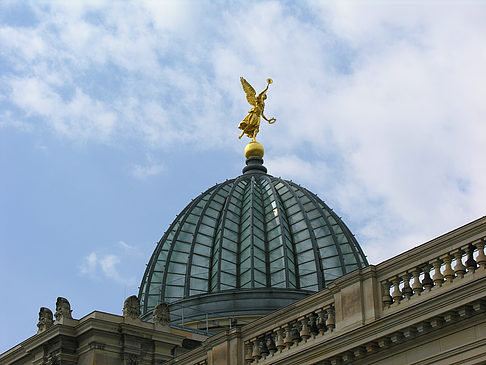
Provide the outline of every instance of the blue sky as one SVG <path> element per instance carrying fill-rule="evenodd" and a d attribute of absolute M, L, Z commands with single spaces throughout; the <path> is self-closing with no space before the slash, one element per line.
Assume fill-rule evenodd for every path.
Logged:
<path fill-rule="evenodd" d="M 259 92 L 268 77 L 274 78 L 266 105 L 266 116 L 278 118 L 274 125 L 262 125 L 258 139 L 266 146 L 265 164 L 271 174 L 294 180 L 315 192 L 340 214 L 357 237 L 370 261 L 375 264 L 486 214 L 486 172 L 483 159 L 486 139 L 486 4 L 482 2 L 385 2 L 263 1 L 259 2 L 159 1 L 70 1 L 0 2 L 0 283 L 4 296 L 0 308 L 4 317 L 0 334 L 0 353 L 35 333 L 39 307 L 55 308 L 56 296 L 68 297 L 77 319 L 96 309 L 120 314 L 124 298 L 135 293 L 153 248 L 173 219 L 190 200 L 214 184 L 239 175 L 244 164 L 242 151 L 248 140 L 238 140 L 238 123 L 249 109 L 238 79 L 243 75 Z"/>

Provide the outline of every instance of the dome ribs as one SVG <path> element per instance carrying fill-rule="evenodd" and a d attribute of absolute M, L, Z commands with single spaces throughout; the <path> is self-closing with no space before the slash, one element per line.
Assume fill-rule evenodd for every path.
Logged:
<path fill-rule="evenodd" d="M 251 264 L 251 287 L 254 288 L 255 286 L 255 253 L 254 230 L 253 212 L 254 192 L 254 176 L 251 176 L 250 183 L 250 206 L 249 211 L 250 215 L 249 220 L 250 218 L 250 229 L 251 231 L 250 238 Z"/>
<path fill-rule="evenodd" d="M 340 263 L 342 270 L 342 275 L 346 274 L 346 267 L 345 265 L 342 251 L 337 239 L 336 234 L 328 218 L 321 205 L 317 199 L 319 199 L 315 195 L 311 193 L 306 189 L 307 195 L 314 203 L 316 207 L 320 213 L 331 233 L 333 240 L 335 246 L 337 251 Z M 329 207 L 323 203 L 327 209 L 325 210 L 330 211 Z M 331 281 L 333 280 L 328 280 Z"/>
<path fill-rule="evenodd" d="M 243 175 L 241 179 L 246 182 L 246 184 L 241 193 L 241 200 L 239 216 L 238 235 L 237 264 L 237 287 L 240 288 L 251 286 L 253 281 L 252 271 L 253 265 L 251 256 L 251 242 L 249 243 L 245 240 L 247 233 L 245 228 L 247 220 L 245 209 L 245 193 L 249 188 L 249 180 L 247 176 Z M 249 265 L 245 261 L 249 261 Z M 250 254 L 247 254 L 249 250 Z M 244 256 L 248 256 L 245 259 Z"/>
<path fill-rule="evenodd" d="M 314 253 L 314 257 L 318 259 L 315 260 L 317 279 L 318 289 L 321 290 L 325 287 L 324 277 L 324 273 L 322 265 L 322 261 L 313 228 L 311 224 L 306 211 L 303 205 L 300 197 L 298 197 L 294 190 L 293 186 L 291 186 L 289 182 L 283 180 L 285 185 L 291 193 L 299 206 L 300 210 L 303 214 L 309 233 L 313 251 Z M 290 227 L 292 230 L 293 225 L 290 223 Z M 297 249 L 294 250 L 297 252 Z"/>
<path fill-rule="evenodd" d="M 243 191 L 240 218 L 240 232 L 239 237 L 240 253 L 249 250 L 249 255 L 240 262 L 241 274 L 240 276 L 244 275 L 249 271 L 250 276 L 249 281 L 241 282 L 241 287 L 246 287 L 255 288 L 255 249 L 254 234 L 253 207 L 254 189 L 253 185 L 254 181 L 254 177 L 250 175 L 249 177 L 246 177 L 247 184 Z M 245 260 L 249 260 L 250 266 L 249 268 L 244 268 L 242 264 Z M 241 260 L 241 253 L 240 258 Z"/>
<path fill-rule="evenodd" d="M 221 290 L 221 273 L 222 253 L 223 247 L 222 247 L 224 235 L 225 225 L 228 209 L 229 211 L 229 206 L 233 198 L 237 199 L 235 198 L 234 192 L 242 179 L 236 178 L 229 192 L 222 210 L 221 220 L 218 225 L 216 229 L 216 234 L 214 238 L 211 253 L 211 262 L 209 272 L 209 281 L 208 285 L 209 289 L 209 292 L 216 292 Z M 214 265 L 212 261 L 216 259 L 215 254 L 215 248 L 218 243 L 217 240 L 218 236 L 217 229 L 220 225 L 221 227 L 219 245 L 219 249 L 217 253 L 219 255 L 219 259 L 217 264 L 218 268 L 216 278 L 216 282 L 213 282 L 214 275 L 213 270 Z"/>
<path fill-rule="evenodd" d="M 252 282 L 252 288 L 263 287 L 269 287 L 269 266 L 268 251 L 266 248 L 264 222 L 257 218 L 257 214 L 261 214 L 263 217 L 263 205 L 261 199 L 261 191 L 255 176 L 251 176 L 250 185 L 250 211 L 251 243 L 252 271 L 253 275 Z M 259 261 L 263 261 L 263 266 L 262 268 Z M 258 274 L 258 279 L 255 275 Z"/>
<path fill-rule="evenodd" d="M 210 197 L 207 201 L 202 211 L 196 224 L 195 230 L 192 241 L 188 261 L 186 268 L 185 284 L 184 291 L 184 297 L 188 297 L 190 294 L 190 285 L 192 262 L 193 262 L 194 248 L 197 242 L 198 233 L 204 216 L 212 200 L 216 195 L 226 184 L 219 184 L 216 189 L 215 188 Z M 210 277 L 211 273 L 209 268 L 208 270 L 207 284 L 208 284 L 206 292 L 210 292 Z M 220 219 L 218 219 L 215 227 L 219 226 Z M 209 257 L 210 261 L 213 258 Z M 219 218 L 221 217 L 221 212 Z"/>
<path fill-rule="evenodd" d="M 352 249 L 359 268 L 363 268 L 369 265 L 365 255 L 357 241 L 352 233 L 340 217 L 338 217 L 336 213 L 331 209 L 327 207 L 331 215 L 333 216 L 337 223 L 341 228 L 346 237 L 348 242 Z"/>
<path fill-rule="evenodd" d="M 286 238 L 284 230 L 285 224 L 282 217 L 286 216 L 286 214 L 282 214 L 284 211 L 281 200 L 272 181 L 270 177 L 265 176 L 264 178 L 268 183 L 273 195 L 273 200 L 275 203 L 275 209 L 277 210 L 277 214 L 275 218 L 278 220 L 279 224 L 280 234 L 281 238 L 281 242 L 284 255 L 285 275 L 285 279 L 286 287 L 290 287 L 291 285 L 289 278 L 290 267 L 289 264 L 289 257 L 293 255 L 293 267 L 295 279 L 295 289 L 300 287 L 297 264 L 297 259 L 294 251 L 290 252 L 285 242 Z M 265 229 L 265 233 L 267 236 L 267 229 Z M 292 241 L 291 243 L 292 247 L 294 247 Z"/>
<path fill-rule="evenodd" d="M 356 261 L 359 268 L 362 268 L 368 264 L 364 254 L 359 245 L 355 244 L 355 239 L 354 237 L 342 220 L 334 211 L 328 208 L 330 214 L 335 220 L 345 235 L 353 253 Z M 361 255 L 361 257 L 358 256 Z"/>
<path fill-rule="evenodd" d="M 166 294 L 167 283 L 169 271 L 168 269 L 171 262 L 172 257 L 179 235 L 184 224 L 192 211 L 196 205 L 208 195 L 206 193 L 202 194 L 191 203 L 191 207 L 182 218 L 178 227 L 174 235 L 167 257 L 165 264 L 165 268 L 163 277 L 162 281 L 161 292 L 161 300 L 166 302 L 170 302 L 173 300 L 167 300 L 168 298 Z M 217 185 L 211 189 L 219 187 Z M 183 296 L 181 294 L 181 299 Z"/>
<path fill-rule="evenodd" d="M 362 268 L 369 265 L 365 256 L 360 246 L 356 240 L 354 236 L 346 225 L 340 217 L 324 202 L 315 195 L 304 188 L 302 189 L 307 191 L 308 195 L 315 201 L 317 202 L 320 209 L 324 209 L 329 215 L 334 220 L 341 230 L 343 234 L 346 238 L 347 243 L 350 247 L 357 264 L 358 268 Z M 343 268 L 343 275 L 348 272 L 347 266 L 352 266 L 350 264 L 346 264 L 344 258 L 344 254 L 340 243 L 334 230 L 333 231 L 333 236 L 337 247 L 339 251 L 340 259 L 342 257 L 341 265 Z M 327 216 L 328 215 L 322 215 L 328 225 L 332 227 Z"/>
<path fill-rule="evenodd" d="M 271 279 L 271 265 L 269 251 L 270 253 L 268 241 L 266 238 L 266 224 L 265 205 L 264 198 L 262 193 L 264 188 L 262 185 L 262 180 L 256 181 L 255 179 L 255 185 L 258 191 L 257 197 L 259 202 L 261 209 L 257 211 L 262 215 L 261 221 L 257 216 L 254 221 L 255 225 L 259 219 L 262 228 L 263 242 L 265 256 L 265 277 L 266 279 L 265 286 L 269 288 L 272 286 Z"/>
<path fill-rule="evenodd" d="M 141 304 L 143 313 L 149 312 L 154 308 L 156 304 L 152 306 L 149 302 L 150 292 L 150 288 L 152 284 L 152 280 L 157 262 L 159 261 L 160 253 L 164 247 L 168 243 L 167 239 L 169 235 L 175 227 L 179 224 L 181 219 L 190 209 L 195 201 L 185 207 L 172 223 L 169 228 L 162 237 L 159 241 L 155 250 L 150 260 L 143 277 L 142 282 L 143 283 L 146 282 L 145 293 L 143 293 L 144 286 L 142 283 L 139 296 L 140 301 L 141 299 Z M 159 300 L 163 302 L 163 296 L 161 288 L 159 291 Z M 167 258 L 165 262 L 167 262 Z"/>

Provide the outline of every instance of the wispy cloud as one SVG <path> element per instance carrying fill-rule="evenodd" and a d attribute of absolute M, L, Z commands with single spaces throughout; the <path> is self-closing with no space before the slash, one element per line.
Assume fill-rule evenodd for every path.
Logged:
<path fill-rule="evenodd" d="M 89 255 L 84 258 L 82 263 L 79 267 L 80 273 L 84 275 L 89 275 L 94 274 L 95 271 L 97 266 L 98 260 L 98 258 L 95 252 L 91 252 Z"/>
<path fill-rule="evenodd" d="M 100 255 L 92 251 L 88 256 L 86 256 L 78 267 L 80 274 L 94 278 L 101 274 L 106 278 L 114 281 L 117 283 L 130 286 L 136 283 L 136 278 L 127 278 L 122 276 L 119 271 L 119 267 L 122 262 L 122 260 L 120 256 L 116 254 L 108 254 Z"/>
<path fill-rule="evenodd" d="M 136 247 L 134 246 L 132 246 L 127 243 L 123 241 L 119 241 L 118 244 L 120 246 L 128 252 L 135 250 L 136 250 Z"/>
<path fill-rule="evenodd" d="M 147 260 L 146 253 L 141 251 L 137 246 L 133 245 L 131 245 L 123 241 L 118 241 L 118 246 L 122 248 L 123 251 L 122 251 L 124 255 L 131 257 L 137 257 L 141 258 L 144 260 Z"/>
<path fill-rule="evenodd" d="M 152 163 L 152 164 L 147 165 L 143 166 L 137 164 L 133 166 L 132 171 L 133 176 L 139 179 L 144 180 L 148 178 L 159 174 L 164 171 L 164 167 L 163 164 Z"/>
<path fill-rule="evenodd" d="M 24 121 L 18 118 L 15 114 L 8 110 L 4 111 L 0 114 L 0 129 L 5 128 L 12 128 L 25 132 L 31 132 L 35 129 L 34 128 L 32 124 L 26 121 Z"/>
<path fill-rule="evenodd" d="M 266 108 L 267 115 L 278 117 L 271 133 L 263 123 L 260 137 L 268 151 L 286 151 L 267 156 L 271 173 L 309 184 L 345 216 L 374 263 L 484 214 L 486 170 L 478 168 L 486 135 L 486 68 L 486 24 L 482 16 L 486 7 L 482 2 L 412 3 L 302 2 L 298 5 L 282 2 L 229 3 L 222 12 L 219 5 L 208 2 L 98 2 L 52 3 L 47 6 L 25 3 L 34 9 L 38 21 L 30 27 L 0 26 L 0 36 L 6 68 L 0 77 L 1 107 L 11 113 L 13 122 L 2 122 L 21 129 L 31 123 L 41 123 L 63 138 L 121 145 L 128 139 L 151 151 L 171 148 L 176 144 L 193 148 L 233 147 L 237 124 L 249 109 L 237 79 L 243 75 L 259 90 L 268 76 L 274 79 Z M 164 171 L 163 163 L 147 159 L 147 163 L 134 163 L 129 170 L 137 179 L 147 179 Z M 114 260 L 105 263 L 117 268 Z"/>
<path fill-rule="evenodd" d="M 4 78 L 5 81 L 11 88 L 10 100 L 13 105 L 26 111 L 27 115 L 38 116 L 45 118 L 45 122 L 56 132 L 63 136 L 80 140 L 93 139 L 102 141 L 107 139 L 111 133 L 115 123 L 116 118 L 113 112 L 109 111 L 103 102 L 95 100 L 77 87 L 67 101 L 45 80 L 39 77 L 29 77 L 27 78 Z"/>
<path fill-rule="evenodd" d="M 26 132 L 30 132 L 33 130 L 33 126 L 29 123 L 18 120 L 12 120 L 5 118 L 0 117 L 0 129 L 3 128 L 13 128 Z"/>
<path fill-rule="evenodd" d="M 113 279 L 119 282 L 121 281 L 120 275 L 117 270 L 116 265 L 120 263 L 120 258 L 116 255 L 110 254 L 112 255 L 107 255 L 102 258 L 99 262 L 100 265 L 102 270 L 106 277 Z"/>

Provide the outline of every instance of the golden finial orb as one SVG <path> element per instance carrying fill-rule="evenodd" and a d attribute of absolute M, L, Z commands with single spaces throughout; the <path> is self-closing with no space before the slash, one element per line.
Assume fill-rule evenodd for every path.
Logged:
<path fill-rule="evenodd" d="M 254 141 L 248 143 L 245 148 L 244 150 L 244 154 L 247 159 L 254 157 L 259 158 L 263 158 L 264 154 L 264 149 L 263 145 L 258 142 Z"/>
<path fill-rule="evenodd" d="M 269 84 L 272 84 L 273 82 L 274 81 L 270 78 L 269 78 L 265 81 Z"/>

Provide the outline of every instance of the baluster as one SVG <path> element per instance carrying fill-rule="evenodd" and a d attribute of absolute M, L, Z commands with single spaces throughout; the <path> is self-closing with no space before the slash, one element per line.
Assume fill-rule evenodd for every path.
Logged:
<path fill-rule="evenodd" d="M 390 291 L 391 283 L 387 280 L 382 283 L 383 294 L 382 299 L 384 308 L 389 308 L 389 307 L 392 303 L 392 298 L 390 295 Z"/>
<path fill-rule="evenodd" d="M 438 259 L 433 262 L 434 271 L 435 270 L 434 274 L 432 278 L 434 282 L 435 286 L 440 287 L 442 286 L 443 280 L 443 276 L 441 273 L 441 267 L 442 261 L 439 259 Z"/>
<path fill-rule="evenodd" d="M 434 285 L 434 283 L 430 276 L 430 272 L 431 266 L 430 264 L 426 264 L 423 268 L 424 274 L 424 278 L 422 281 L 423 287 L 424 285 L 425 290 L 430 291 L 431 289 Z"/>
<path fill-rule="evenodd" d="M 299 332 L 299 324 L 298 322 L 294 322 L 293 324 L 292 322 L 291 336 L 293 343 L 294 343 L 296 347 L 301 340 L 301 338 Z"/>
<path fill-rule="evenodd" d="M 251 342 L 246 342 L 245 345 L 245 361 L 247 364 L 251 364 L 253 362 L 252 351 L 252 346 Z"/>
<path fill-rule="evenodd" d="M 397 276 L 392 279 L 392 281 L 394 290 L 393 290 L 392 294 L 393 304 L 399 304 L 402 298 L 402 293 L 399 288 L 400 278 Z"/>
<path fill-rule="evenodd" d="M 454 256 L 456 260 L 456 263 L 454 267 L 455 274 L 456 274 L 458 278 L 463 278 L 465 273 L 466 273 L 466 267 L 463 265 L 462 260 L 463 251 L 460 249 L 459 249 L 454 252 Z"/>
<path fill-rule="evenodd" d="M 274 341 L 274 332 L 273 334 L 272 332 L 268 334 L 266 338 L 266 346 L 272 356 L 273 356 L 277 349 L 276 345 Z"/>
<path fill-rule="evenodd" d="M 315 313 L 313 312 L 311 312 L 309 316 L 310 320 L 310 326 L 309 330 L 313 337 L 317 336 L 318 333 L 319 335 L 319 330 L 316 321 L 317 317 Z"/>
<path fill-rule="evenodd" d="M 325 315 L 326 313 L 324 309 L 320 309 L 318 313 L 319 321 L 318 326 L 320 334 L 323 335 L 328 329 L 328 327 L 326 325 L 326 320 Z"/>
<path fill-rule="evenodd" d="M 405 273 L 402 275 L 403 283 L 404 281 L 404 286 L 402 290 L 402 292 L 404 296 L 407 300 L 409 300 L 412 294 L 412 290 L 410 286 L 410 282 L 411 274 L 407 273 Z"/>
<path fill-rule="evenodd" d="M 308 341 L 307 340 L 310 336 L 310 334 L 308 326 L 308 318 L 305 316 L 299 319 L 301 326 L 300 337 L 303 339 L 304 343 Z"/>
<path fill-rule="evenodd" d="M 264 337 L 259 340 L 260 344 L 260 353 L 264 360 L 269 354 L 269 349 L 267 348 L 266 341 L 265 337 Z"/>
<path fill-rule="evenodd" d="M 277 336 L 277 340 L 275 343 L 278 350 L 280 353 L 285 347 L 285 345 L 283 337 L 283 329 L 284 328 L 280 327 L 276 330 Z"/>
<path fill-rule="evenodd" d="M 327 315 L 326 326 L 330 329 L 331 333 L 335 328 L 335 317 L 334 310 L 332 306 L 331 306 L 326 309 Z"/>
<path fill-rule="evenodd" d="M 486 256 L 484 252 L 485 242 L 486 241 L 482 240 L 476 244 L 476 246 L 478 250 L 478 255 L 476 258 L 477 263 L 479 264 L 481 269 L 486 269 Z"/>
<path fill-rule="evenodd" d="M 258 339 L 254 339 L 253 341 L 252 339 L 252 349 L 253 349 L 252 353 L 252 357 L 255 362 L 261 358 L 260 350 L 259 341 Z"/>
<path fill-rule="evenodd" d="M 445 279 L 445 284 L 451 284 L 453 281 L 455 277 L 455 273 L 451 266 L 452 258 L 452 256 L 448 255 L 447 255 L 442 258 L 445 264 L 443 275 Z"/>
<path fill-rule="evenodd" d="M 421 281 L 420 283 L 420 279 L 421 269 L 417 267 L 412 272 L 413 276 L 413 280 L 412 289 L 414 294 L 416 295 L 420 295 L 423 290 L 423 287 Z"/>
<path fill-rule="evenodd" d="M 473 252 L 474 254 L 474 246 L 473 248 L 472 244 L 469 244 L 467 248 L 467 257 L 466 264 L 467 272 L 470 273 L 474 273 L 477 267 L 477 264 L 475 260 L 474 259 Z"/>
<path fill-rule="evenodd" d="M 291 349 L 290 348 L 293 343 L 291 336 L 291 329 L 290 324 L 287 324 L 285 327 L 285 334 L 284 343 L 287 349 Z"/>

